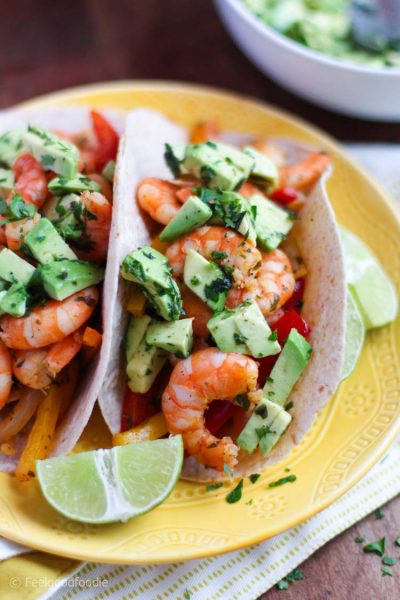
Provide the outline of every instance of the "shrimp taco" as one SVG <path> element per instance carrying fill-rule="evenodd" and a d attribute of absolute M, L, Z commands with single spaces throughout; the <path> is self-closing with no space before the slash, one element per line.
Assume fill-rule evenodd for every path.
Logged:
<path fill-rule="evenodd" d="M 113 176 L 123 118 L 119 113 L 90 111 L 86 108 L 4 111 L 0 116 L 0 232 L 2 248 L 0 252 L 0 470 L 14 472 L 21 481 L 33 475 L 35 459 L 69 452 L 76 443 L 90 416 L 100 388 L 107 361 L 102 342 L 111 333 L 107 328 L 107 288 L 101 284 L 107 275 L 106 265 L 112 216 Z"/>
<path fill-rule="evenodd" d="M 297 444 L 309 429 L 318 411 L 325 405 L 340 383 L 344 353 L 346 290 L 344 263 L 337 224 L 324 185 L 330 171 L 330 158 L 323 152 L 286 140 L 260 140 L 221 132 L 217 124 L 201 123 L 190 133 L 158 113 L 143 109 L 129 114 L 121 152 L 115 193 L 119 208 L 114 234 L 120 239 L 115 259 L 121 263 L 121 278 L 115 284 L 111 359 L 98 400 L 116 444 L 181 433 L 186 453 L 182 477 L 203 482 L 251 473 L 279 460 Z"/>

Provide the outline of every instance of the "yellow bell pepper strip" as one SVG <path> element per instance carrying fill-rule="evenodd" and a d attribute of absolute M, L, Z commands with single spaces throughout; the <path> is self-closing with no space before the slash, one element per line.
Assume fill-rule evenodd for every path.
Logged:
<path fill-rule="evenodd" d="M 95 329 L 91 327 L 87 326 L 84 331 L 83 335 L 82 344 L 85 346 L 93 348 L 98 348 L 102 341 L 102 335 Z"/>
<path fill-rule="evenodd" d="M 153 239 L 150 246 L 164 255 L 167 249 L 171 244 L 171 242 L 164 242 L 160 240 L 159 236 L 158 236 Z"/>
<path fill-rule="evenodd" d="M 128 301 L 126 308 L 133 316 L 138 317 L 143 316 L 146 304 L 146 299 L 143 293 L 136 286 L 132 285 Z"/>
<path fill-rule="evenodd" d="M 163 413 L 159 412 L 148 419 L 136 427 L 131 429 L 114 435 L 113 438 L 113 446 L 122 445 L 158 439 L 168 433 L 168 431 Z"/>

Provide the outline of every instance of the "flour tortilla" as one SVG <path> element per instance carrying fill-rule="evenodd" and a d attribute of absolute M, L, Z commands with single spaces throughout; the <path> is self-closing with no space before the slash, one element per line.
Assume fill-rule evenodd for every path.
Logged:
<path fill-rule="evenodd" d="M 64 455 L 69 453 L 74 447 L 85 427 L 93 410 L 105 373 L 108 362 L 107 350 L 108 346 L 106 342 L 112 334 L 109 316 L 109 288 L 104 283 L 102 301 L 103 343 L 99 352 L 80 378 L 75 398 L 57 430 L 53 445 L 52 456 Z M 88 107 L 51 107 L 44 109 L 27 109 L 4 111 L 0 112 L 0 134 L 15 128 L 24 126 L 29 123 L 52 130 L 58 130 L 70 133 L 76 133 L 92 128 Z M 8 472 L 14 471 L 31 426 L 30 422 L 16 439 L 17 454 L 13 456 L 6 456 L 0 453 L 0 470 Z M 119 134 L 123 131 L 125 115 L 117 111 L 100 109 Z M 108 263 L 106 273 L 106 281 L 108 277 Z"/>
<path fill-rule="evenodd" d="M 287 431 L 270 453 L 264 457 L 257 451 L 251 454 L 241 451 L 234 476 L 245 476 L 280 460 L 298 444 L 310 428 L 317 414 L 326 404 L 339 385 L 344 355 L 346 290 L 343 254 L 336 220 L 326 192 L 327 172 L 313 189 L 290 236 L 298 247 L 307 269 L 307 280 L 302 314 L 312 328 L 310 340 L 313 348 L 312 357 L 303 375 L 294 388 L 289 399 L 294 405 L 291 411 L 293 419 Z M 126 138 L 122 144 L 116 193 L 118 205 L 120 248 L 117 258 L 121 263 L 126 253 L 150 242 L 152 236 L 149 224 L 134 199 L 138 182 L 145 177 L 171 178 L 163 160 L 164 143 L 184 143 L 188 137 L 187 132 L 158 113 L 148 110 L 140 110 L 132 113 L 128 118 Z M 113 433 L 119 431 L 124 387 L 126 383 L 124 358 L 118 349 L 125 330 L 127 317 L 123 302 L 124 282 L 120 277 L 118 294 L 121 301 L 113 312 L 114 332 L 112 358 L 100 396 L 100 403 L 105 419 Z M 182 477 L 194 481 L 222 480 L 227 478 L 226 474 L 204 467 L 192 457 L 184 461 Z M 285 140 L 273 140 L 285 150 L 289 164 L 297 162 L 307 155 L 313 148 Z M 230 140 L 240 144 L 245 138 L 239 134 L 230 135 Z"/>

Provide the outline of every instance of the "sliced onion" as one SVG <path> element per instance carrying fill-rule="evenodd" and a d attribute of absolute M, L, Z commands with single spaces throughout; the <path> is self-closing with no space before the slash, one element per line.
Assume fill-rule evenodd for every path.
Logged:
<path fill-rule="evenodd" d="M 42 391 L 24 387 L 20 387 L 20 392 L 19 399 L 8 414 L 3 419 L 0 423 L 0 443 L 6 442 L 21 431 L 35 413 L 41 400 L 42 400 L 44 396 Z"/>

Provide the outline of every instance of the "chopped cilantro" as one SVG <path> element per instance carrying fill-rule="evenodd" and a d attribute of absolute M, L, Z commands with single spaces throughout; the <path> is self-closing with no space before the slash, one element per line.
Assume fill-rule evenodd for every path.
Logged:
<path fill-rule="evenodd" d="M 292 408 L 293 408 L 294 405 L 292 401 L 291 401 L 285 406 L 285 410 L 288 411 Z"/>
<path fill-rule="evenodd" d="M 215 260 L 223 259 L 228 257 L 228 255 L 226 252 L 222 251 L 215 251 L 217 250 L 211 252 L 211 254 L 212 258 Z"/>
<path fill-rule="evenodd" d="M 251 499 L 249 500 L 244 504 L 251 506 L 253 503 L 253 499 Z"/>
<path fill-rule="evenodd" d="M 233 477 L 233 470 L 226 464 L 224 464 L 224 472 L 230 476 L 231 477 Z"/>
<path fill-rule="evenodd" d="M 382 576 L 388 576 L 392 577 L 392 571 L 387 567 L 383 567 L 382 566 L 381 571 Z"/>
<path fill-rule="evenodd" d="M 238 394 L 234 399 L 237 404 L 245 410 L 248 410 L 250 405 L 250 403 L 247 394 L 243 393 L 244 394 Z"/>
<path fill-rule="evenodd" d="M 396 546 L 400 546 L 400 536 L 396 538 L 394 542 Z"/>
<path fill-rule="evenodd" d="M 287 590 L 289 587 L 289 582 L 284 579 L 278 581 L 276 585 L 279 590 Z"/>
<path fill-rule="evenodd" d="M 210 184 L 213 178 L 216 174 L 215 170 L 208 166 L 204 165 L 200 168 L 200 178 L 203 184 L 206 186 Z"/>
<path fill-rule="evenodd" d="M 232 282 L 232 278 L 225 274 L 213 281 L 209 284 L 204 287 L 204 291 L 206 298 L 207 298 L 216 302 L 219 298 L 219 295 L 227 290 L 231 288 Z"/>
<path fill-rule="evenodd" d="M 278 589 L 281 590 L 287 590 L 291 584 L 295 581 L 303 580 L 304 576 L 300 568 L 295 568 L 294 570 L 289 573 L 286 577 L 280 580 L 277 584 Z"/>
<path fill-rule="evenodd" d="M 190 281 L 191 284 L 195 286 L 200 284 L 200 280 L 197 276 L 193 276 Z"/>
<path fill-rule="evenodd" d="M 215 484 L 210 484 L 206 486 L 206 492 L 213 491 L 218 489 L 222 487 L 223 485 L 223 483 L 213 483 Z"/>
<path fill-rule="evenodd" d="M 273 488 L 278 487 L 287 483 L 291 483 L 296 481 L 297 479 L 296 475 L 292 474 L 273 482 L 270 482 L 268 485 L 269 488 Z"/>
<path fill-rule="evenodd" d="M 234 489 L 226 495 L 226 502 L 230 503 L 234 503 L 239 502 L 242 496 L 243 483 L 243 479 L 241 479 Z"/>
<path fill-rule="evenodd" d="M 396 559 L 393 559 L 395 558 L 389 556 L 385 556 L 382 560 L 382 563 L 385 565 L 392 566 L 396 564 Z"/>
<path fill-rule="evenodd" d="M 363 537 L 358 536 L 353 540 L 357 543 L 361 543 L 365 542 L 365 538 Z"/>
<path fill-rule="evenodd" d="M 269 341 L 276 341 L 278 337 L 278 334 L 276 330 L 272 331 L 268 338 Z"/>
<path fill-rule="evenodd" d="M 375 553 L 380 556 L 382 557 L 384 555 L 385 551 L 385 543 L 386 541 L 384 536 L 382 539 L 378 540 L 367 545 L 363 547 L 363 551 L 366 553 Z"/>
<path fill-rule="evenodd" d="M 249 477 L 250 480 L 253 485 L 257 480 L 258 480 L 261 475 L 257 473 L 253 474 L 252 473 Z"/>
<path fill-rule="evenodd" d="M 25 202 L 23 198 L 18 194 L 14 194 L 8 206 L 4 199 L 1 199 L 0 205 L 0 213 L 3 218 L 0 221 L 1 224 L 4 225 L 9 222 L 20 220 L 24 218 L 32 218 L 35 214 L 37 209 L 34 204 Z"/>
<path fill-rule="evenodd" d="M 259 428 L 255 428 L 255 431 L 260 441 L 263 437 L 264 437 L 269 433 L 277 433 L 274 431 L 272 431 L 270 426 L 268 425 L 263 425 L 263 426 Z"/>
<path fill-rule="evenodd" d="M 258 415 L 262 417 L 262 418 L 266 418 L 268 415 L 268 409 L 266 405 L 267 404 L 261 403 L 256 408 L 254 412 Z"/>
<path fill-rule="evenodd" d="M 382 512 L 380 507 L 378 507 L 375 511 L 375 518 L 378 520 L 380 520 L 384 518 L 384 516 Z"/>
<path fill-rule="evenodd" d="M 247 337 L 243 335 L 238 332 L 234 332 L 233 337 L 235 343 L 239 345 L 240 344 L 246 344 L 247 341 Z"/>
<path fill-rule="evenodd" d="M 45 154 L 41 156 L 41 164 L 42 162 L 44 169 L 49 168 L 54 164 L 55 160 L 56 159 L 52 156 L 48 154 Z"/>
<path fill-rule="evenodd" d="M 165 147 L 164 158 L 168 166 L 175 177 L 178 177 L 180 174 L 180 162 L 176 157 L 171 146 L 169 144 L 165 144 Z"/>

